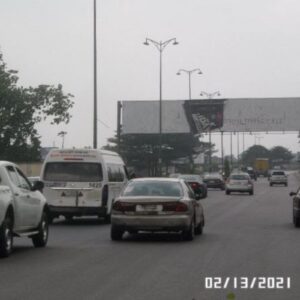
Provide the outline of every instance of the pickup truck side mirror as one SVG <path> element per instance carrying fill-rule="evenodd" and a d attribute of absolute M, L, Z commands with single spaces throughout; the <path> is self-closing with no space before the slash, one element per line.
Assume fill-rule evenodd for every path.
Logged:
<path fill-rule="evenodd" d="M 292 196 L 296 196 L 298 194 L 294 192 L 290 192 L 289 195 Z"/>
<path fill-rule="evenodd" d="M 32 191 L 36 191 L 37 190 L 41 192 L 41 193 L 43 192 L 44 184 L 42 181 L 39 181 L 35 182 L 35 183 L 32 188 Z"/>

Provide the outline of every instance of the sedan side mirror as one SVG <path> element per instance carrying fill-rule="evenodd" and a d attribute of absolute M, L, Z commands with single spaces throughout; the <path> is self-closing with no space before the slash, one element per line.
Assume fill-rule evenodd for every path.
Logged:
<path fill-rule="evenodd" d="M 39 181 L 35 182 L 35 183 L 32 188 L 32 191 L 37 191 L 37 190 L 41 192 L 41 193 L 43 192 L 44 184 L 42 181 Z"/>
<path fill-rule="evenodd" d="M 292 196 L 296 196 L 298 194 L 294 192 L 290 192 L 289 195 Z"/>

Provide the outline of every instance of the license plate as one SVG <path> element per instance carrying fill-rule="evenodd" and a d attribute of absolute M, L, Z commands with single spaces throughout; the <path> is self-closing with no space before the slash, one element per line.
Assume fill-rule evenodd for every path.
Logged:
<path fill-rule="evenodd" d="M 70 197 L 76 197 L 76 195 L 77 191 L 73 190 L 66 190 L 61 192 L 61 196 Z"/>
<path fill-rule="evenodd" d="M 158 212 L 162 211 L 162 205 L 152 205 L 148 204 L 146 205 L 137 205 L 136 207 L 136 211 L 139 212 Z"/>

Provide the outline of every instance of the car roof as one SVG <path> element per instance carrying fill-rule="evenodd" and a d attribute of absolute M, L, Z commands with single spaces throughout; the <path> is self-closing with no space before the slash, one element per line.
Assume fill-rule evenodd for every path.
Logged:
<path fill-rule="evenodd" d="M 131 182 L 148 181 L 159 181 L 163 182 L 167 181 L 172 182 L 180 182 L 184 181 L 180 178 L 176 178 L 162 177 L 144 177 L 140 178 L 137 178 L 131 179 Z"/>

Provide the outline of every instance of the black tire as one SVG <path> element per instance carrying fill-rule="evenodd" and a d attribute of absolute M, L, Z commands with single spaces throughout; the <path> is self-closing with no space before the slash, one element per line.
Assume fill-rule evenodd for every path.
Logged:
<path fill-rule="evenodd" d="M 300 218 L 296 218 L 298 217 L 293 216 L 293 222 L 295 227 L 299 228 L 300 226 Z"/>
<path fill-rule="evenodd" d="M 8 215 L 7 215 L 0 228 L 0 257 L 7 257 L 11 254 L 13 247 L 13 222 L 12 218 Z"/>
<path fill-rule="evenodd" d="M 269 184 L 271 188 L 273 185 L 272 183 Z"/>
<path fill-rule="evenodd" d="M 249 192 L 249 195 L 253 195 L 254 194 L 253 190 Z"/>
<path fill-rule="evenodd" d="M 228 190 L 226 190 L 226 195 L 230 195 L 230 191 Z"/>
<path fill-rule="evenodd" d="M 286 182 L 285 186 L 287 187 L 288 185 Z"/>
<path fill-rule="evenodd" d="M 124 230 L 121 228 L 115 225 L 111 225 L 111 240 L 116 241 L 121 241 L 124 233 Z"/>
<path fill-rule="evenodd" d="M 39 248 L 44 247 L 47 245 L 48 237 L 48 224 L 49 226 L 47 214 L 45 211 L 42 214 L 41 220 L 38 227 L 38 233 L 32 236 L 32 240 L 34 247 Z"/>
<path fill-rule="evenodd" d="M 64 217 L 66 221 L 71 222 L 73 221 L 73 217 L 75 216 L 71 215 L 65 215 Z"/>
<path fill-rule="evenodd" d="M 111 222 L 111 215 L 110 214 L 106 214 L 104 218 L 104 223 L 106 224 L 110 224 Z"/>
<path fill-rule="evenodd" d="M 195 233 L 195 224 L 193 219 L 191 223 L 191 224 L 188 229 L 183 230 L 182 235 L 183 239 L 187 241 L 193 241 Z"/>
<path fill-rule="evenodd" d="M 203 232 L 204 221 L 204 217 L 202 218 L 203 222 L 202 220 L 196 228 L 195 226 L 195 232 L 194 230 L 195 234 L 196 235 L 201 235 Z"/>

